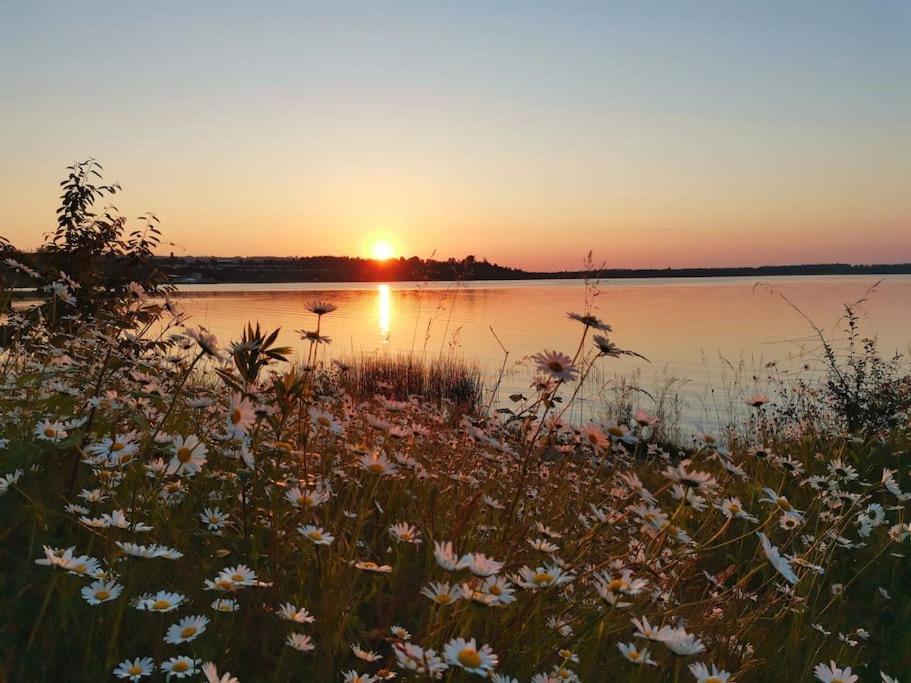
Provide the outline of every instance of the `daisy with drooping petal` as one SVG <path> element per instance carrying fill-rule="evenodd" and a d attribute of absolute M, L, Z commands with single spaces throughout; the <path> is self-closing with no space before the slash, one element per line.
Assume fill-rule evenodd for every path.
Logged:
<path fill-rule="evenodd" d="M 789 561 L 780 553 L 777 547 L 773 546 L 767 536 L 763 533 L 759 531 L 758 535 L 760 538 L 763 550 L 772 566 L 791 584 L 797 584 L 798 578 L 794 572 Z"/>
<path fill-rule="evenodd" d="M 331 433 L 337 435 L 341 435 L 345 432 L 342 424 L 329 412 L 321 409 L 315 406 L 311 406 L 308 410 L 308 413 L 314 426 L 327 430 Z"/>
<path fill-rule="evenodd" d="M 93 605 L 98 605 L 102 603 L 116 599 L 122 592 L 123 586 L 113 581 L 107 581 L 97 580 L 90 585 L 86 586 L 81 589 L 81 594 L 88 604 Z"/>
<path fill-rule="evenodd" d="M 211 662 L 207 662 L 201 666 L 201 670 L 206 679 L 207 683 L 240 683 L 238 678 L 234 677 L 228 672 L 219 677 L 216 665 Z"/>
<path fill-rule="evenodd" d="M 358 643 L 352 643 L 350 646 L 354 655 L 361 660 L 372 663 L 384 659 L 381 655 L 373 651 L 362 649 Z"/>
<path fill-rule="evenodd" d="M 394 539 L 400 542 L 415 544 L 422 544 L 421 533 L 416 527 L 403 522 L 389 526 L 388 532 Z"/>
<path fill-rule="evenodd" d="M 35 425 L 34 432 L 35 436 L 41 440 L 57 443 L 67 438 L 68 434 L 63 423 L 56 421 L 42 420 Z"/>
<path fill-rule="evenodd" d="M 592 422 L 582 426 L 579 431 L 584 443 L 588 444 L 596 453 L 601 453 L 610 446 L 610 440 L 601 428 Z"/>
<path fill-rule="evenodd" d="M 251 401 L 246 397 L 240 394 L 234 394 L 229 402 L 226 420 L 228 434 L 236 438 L 244 437 L 252 428 L 256 420 L 256 415 L 254 407 Z"/>
<path fill-rule="evenodd" d="M 377 451 L 365 454 L 359 458 L 358 463 L 361 468 L 369 472 L 382 476 L 390 475 L 395 473 L 396 469 L 395 465 L 388 459 L 384 453 Z"/>
<path fill-rule="evenodd" d="M 570 357 L 562 353 L 554 351 L 546 351 L 533 355 L 532 357 L 536 364 L 537 371 L 550 376 L 558 380 L 571 381 L 575 379 L 578 373 Z"/>
<path fill-rule="evenodd" d="M 298 487 L 289 488 L 285 493 L 285 497 L 294 507 L 302 509 L 314 508 L 329 500 L 331 496 L 327 491 L 318 488 L 314 489 L 302 489 Z"/>
<path fill-rule="evenodd" d="M 320 334 L 319 331 L 302 330 L 296 330 L 300 335 L 301 340 L 308 341 L 312 344 L 330 344 L 332 339 L 328 336 Z"/>
<path fill-rule="evenodd" d="M 492 648 L 486 644 L 478 648 L 474 638 L 467 641 L 462 638 L 455 638 L 447 643 L 444 647 L 443 652 L 445 660 L 451 665 L 461 668 L 471 673 L 486 677 L 496 666 L 499 658 L 493 652 Z"/>
<path fill-rule="evenodd" d="M 154 662 L 152 658 L 148 657 L 138 658 L 131 660 L 124 660 L 113 670 L 113 674 L 119 678 L 124 679 L 128 679 L 133 682 L 139 681 L 141 677 L 151 676 L 154 669 Z"/>
<path fill-rule="evenodd" d="M 188 476 L 193 476 L 198 473 L 207 462 L 208 449 L 194 434 L 185 438 L 177 435 L 173 442 L 173 454 L 166 471 L 167 474 L 176 474 Z"/>
<path fill-rule="evenodd" d="M 399 639 L 403 641 L 407 641 L 411 639 L 411 635 L 409 631 L 403 627 L 396 625 L 391 627 L 390 628 L 390 632 L 394 637 Z"/>
<path fill-rule="evenodd" d="M 218 348 L 218 341 L 216 336 L 203 327 L 200 327 L 195 329 L 187 330 L 186 334 L 197 342 L 202 352 L 206 355 L 220 359 L 221 354 Z"/>
<path fill-rule="evenodd" d="M 638 357 L 648 361 L 644 356 L 628 349 L 623 349 L 604 335 L 594 335 L 592 340 L 600 355 L 608 357 L 618 358 L 622 356 L 629 356 Z"/>
<path fill-rule="evenodd" d="M 337 310 L 337 305 L 331 302 L 320 300 L 314 300 L 309 302 L 305 306 L 306 310 L 310 311 L 320 317 L 324 315 L 328 314 Z"/>
<path fill-rule="evenodd" d="M 225 613 L 229 613 L 239 611 L 240 607 L 238 602 L 236 600 L 228 598 L 220 598 L 213 601 L 210 606 L 214 611 Z"/>
<path fill-rule="evenodd" d="M 209 531 L 220 532 L 230 519 L 230 515 L 224 513 L 217 507 L 215 508 L 206 508 L 199 515 L 200 520 L 206 525 Z"/>
<path fill-rule="evenodd" d="M 625 644 L 618 641 L 617 646 L 626 660 L 634 664 L 641 665 L 658 665 L 650 656 L 648 648 L 638 649 L 634 643 Z"/>
<path fill-rule="evenodd" d="M 299 608 L 290 603 L 285 603 L 275 612 L 281 619 L 298 623 L 313 623 L 317 620 L 304 608 Z"/>
<path fill-rule="evenodd" d="M 311 637 L 303 634 L 296 633 L 292 633 L 288 635 L 286 642 L 292 648 L 302 652 L 308 652 L 314 650 L 315 646 L 312 642 Z"/>
<path fill-rule="evenodd" d="M 149 546 L 119 541 L 115 543 L 123 552 L 130 556 L 148 559 L 161 558 L 175 560 L 179 559 L 184 555 L 179 551 L 168 547 L 155 544 Z"/>
<path fill-rule="evenodd" d="M 376 683 L 380 680 L 378 677 L 367 674 L 360 674 L 355 670 L 348 670 L 342 674 L 343 678 L 343 683 Z"/>
<path fill-rule="evenodd" d="M 814 670 L 815 677 L 823 683 L 856 683 L 859 679 L 858 675 L 852 673 L 850 666 L 843 669 L 837 667 L 835 661 L 830 661 L 829 666 L 822 663 L 817 664 Z"/>
<path fill-rule="evenodd" d="M 160 591 L 153 595 L 151 594 L 140 597 L 136 602 L 136 608 L 143 611 L 168 612 L 175 610 L 181 605 L 185 598 L 183 594 L 164 591 Z"/>
<path fill-rule="evenodd" d="M 526 566 L 519 569 L 519 575 L 512 578 L 521 586 L 534 590 L 563 585 L 574 580 L 575 576 L 571 573 L 554 564 L 547 563 L 533 570 Z"/>
<path fill-rule="evenodd" d="M 713 663 L 710 670 L 703 662 L 690 664 L 688 668 L 696 679 L 696 683 L 727 683 L 732 675 L 724 670 L 719 670 Z"/>
<path fill-rule="evenodd" d="M 327 532 L 320 527 L 309 525 L 298 527 L 298 532 L 305 538 L 317 545 L 329 545 L 335 540 L 333 535 Z"/>
<path fill-rule="evenodd" d="M 486 577 L 496 574 L 503 568 L 504 563 L 492 559 L 481 553 L 466 555 L 461 561 L 468 570 L 477 576 Z"/>
<path fill-rule="evenodd" d="M 210 621 L 207 616 L 187 616 L 169 627 L 164 638 L 165 642 L 171 644 L 180 644 L 194 640 L 205 631 Z"/>
<path fill-rule="evenodd" d="M 605 323 L 591 313 L 581 314 L 570 312 L 566 314 L 570 319 L 575 320 L 583 324 L 585 327 L 589 327 L 604 332 L 611 332 L 612 328 L 609 324 Z"/>
<path fill-rule="evenodd" d="M 434 649 L 424 649 L 414 643 L 406 642 L 393 643 L 393 648 L 397 665 L 402 669 L 433 678 L 439 678 L 449 667 L 438 655 Z"/>
<path fill-rule="evenodd" d="M 445 605 L 453 603 L 460 599 L 462 596 L 461 592 L 457 586 L 450 586 L 450 584 L 443 582 L 434 582 L 422 588 L 420 592 L 438 604 Z"/>
<path fill-rule="evenodd" d="M 101 565 L 98 560 L 87 555 L 75 555 L 75 545 L 63 550 L 46 546 L 42 546 L 46 557 L 35 560 L 36 564 L 59 568 L 73 574 L 85 576 L 95 576 L 101 573 Z"/>
<path fill-rule="evenodd" d="M 479 583 L 477 580 L 462 585 L 462 596 L 486 606 L 498 607 L 510 604 L 515 601 L 514 588 L 510 581 L 506 577 L 489 576 Z"/>
<path fill-rule="evenodd" d="M 663 627 L 657 628 L 651 625 L 646 617 L 639 618 L 632 618 L 631 622 L 636 628 L 635 636 L 651 640 L 660 642 L 667 631 L 669 627 Z"/>
<path fill-rule="evenodd" d="M 454 552 L 452 542 L 442 542 L 436 541 L 434 544 L 434 557 L 438 565 L 444 569 L 451 571 L 456 571 L 465 567 L 464 561 L 457 556 Z"/>
<path fill-rule="evenodd" d="M 756 408 L 760 408 L 764 405 L 769 402 L 769 396 L 765 394 L 754 394 L 745 400 L 746 405 Z"/>
<path fill-rule="evenodd" d="M 354 561 L 353 566 L 363 571 L 374 573 L 392 573 L 392 567 L 388 565 L 378 565 L 377 563 L 370 561 Z"/>
<path fill-rule="evenodd" d="M 530 539 L 528 541 L 529 545 L 534 549 L 538 551 L 550 554 L 556 553 L 559 549 L 559 546 L 546 539 Z"/>
<path fill-rule="evenodd" d="M 662 629 L 660 641 L 664 644 L 675 654 L 681 656 L 687 656 L 701 652 L 705 650 L 705 646 L 701 640 L 693 634 L 687 633 L 683 627 Z"/>
<path fill-rule="evenodd" d="M 180 679 L 195 675 L 200 672 L 199 666 L 201 662 L 186 656 L 173 657 L 161 663 L 160 667 L 162 672 L 166 674 L 169 679 L 173 677 Z"/>

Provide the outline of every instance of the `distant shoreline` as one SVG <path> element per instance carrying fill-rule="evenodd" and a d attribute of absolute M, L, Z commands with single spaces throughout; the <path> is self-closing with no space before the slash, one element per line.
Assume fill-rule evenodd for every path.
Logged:
<path fill-rule="evenodd" d="M 731 277 L 760 279 L 768 277 L 857 275 L 880 276 L 911 274 L 911 262 L 888 264 L 809 264 L 742 267 L 642 268 L 599 268 L 590 270 L 530 271 L 504 266 L 471 256 L 443 261 L 413 257 L 378 261 L 369 259 L 329 256 L 287 257 L 180 257 L 159 256 L 136 272 L 123 273 L 125 262 L 110 257 L 103 262 L 104 269 L 128 279 L 141 279 L 150 275 L 152 269 L 158 270 L 170 284 L 181 285 L 313 283 L 365 283 L 505 281 L 596 279 L 624 280 Z M 0 261 L 0 273 L 13 289 L 23 290 L 31 288 L 32 279 Z M 41 252 L 29 255 L 34 265 L 41 265 Z"/>
<path fill-rule="evenodd" d="M 232 284 L 364 282 L 503 281 L 580 279 L 584 278 L 619 279 L 746 277 L 853 275 L 888 275 L 911 274 L 911 263 L 885 264 L 810 264 L 746 267 L 672 268 L 645 268 L 641 269 L 605 268 L 588 271 L 528 271 L 502 266 L 472 257 L 442 261 L 403 258 L 386 261 L 341 257 L 317 256 L 300 258 L 260 257 L 221 258 L 215 257 L 158 257 L 156 265 L 176 284 Z"/>

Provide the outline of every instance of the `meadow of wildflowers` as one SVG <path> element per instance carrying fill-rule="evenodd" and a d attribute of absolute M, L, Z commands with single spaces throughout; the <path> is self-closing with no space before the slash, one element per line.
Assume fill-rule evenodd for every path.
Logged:
<path fill-rule="evenodd" d="M 911 615 L 908 604 L 908 415 L 897 415 L 893 427 L 863 432 L 774 419 L 769 397 L 752 397 L 751 439 L 728 442 L 723 434 L 702 434 L 674 447 L 655 442 L 656 419 L 641 410 L 630 423 L 569 424 L 564 415 L 589 373 L 627 351 L 612 343 L 610 327 L 588 310 L 578 315 L 579 347 L 538 353 L 527 392 L 497 412 L 444 400 L 350 394 L 337 373 L 312 361 L 331 328 L 332 302 L 312 302 L 311 356 L 294 364 L 272 334 L 250 325 L 235 342 L 222 341 L 185 319 L 154 279 L 114 282 L 69 256 L 78 274 L 42 268 L 9 251 L 6 263 L 45 297 L 36 308 L 7 305 L 2 320 L 0 419 L 0 679 L 15 681 L 372 681 L 418 679 L 516 681 L 805 681 L 837 682 L 910 680 Z M 69 216 L 74 226 L 94 224 L 90 201 Z M 76 254 L 97 251 L 97 244 L 64 242 Z"/>

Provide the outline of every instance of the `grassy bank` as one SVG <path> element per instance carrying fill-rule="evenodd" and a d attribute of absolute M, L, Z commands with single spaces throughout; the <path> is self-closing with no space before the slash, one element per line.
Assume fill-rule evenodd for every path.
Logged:
<path fill-rule="evenodd" d="M 293 369 L 264 333 L 253 330 L 226 351 L 203 331 L 177 328 L 155 340 L 138 336 L 149 314 L 168 315 L 139 297 L 124 301 L 107 320 L 85 319 L 60 336 L 23 322 L 16 343 L 3 354 L 2 561 L 4 669 L 9 680 L 107 680 L 124 660 L 151 657 L 158 679 L 164 667 L 198 669 L 207 660 L 245 680 L 337 680 L 348 670 L 367 678 L 430 668 L 454 680 L 475 672 L 536 679 L 641 680 L 691 679 L 690 665 L 713 664 L 743 680 L 804 680 L 821 661 L 904 673 L 911 623 L 905 575 L 907 423 L 864 436 L 785 425 L 772 403 L 756 406 L 752 442 L 726 446 L 718 435 L 704 435 L 687 461 L 657 445 L 651 416 L 640 414 L 628 424 L 569 425 L 558 418 L 585 374 L 611 360 L 612 346 L 584 342 L 576 358 L 542 353 L 534 392 L 509 414 L 453 416 L 450 403 L 420 398 L 420 380 L 385 376 L 389 364 L 366 365 L 340 384 Z M 375 398 L 355 402 L 344 382 Z M 220 371 L 198 382 L 204 362 Z"/>

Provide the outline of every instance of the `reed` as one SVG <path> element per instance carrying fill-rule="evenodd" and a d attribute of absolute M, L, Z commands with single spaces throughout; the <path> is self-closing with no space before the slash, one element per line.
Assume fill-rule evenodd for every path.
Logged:
<path fill-rule="evenodd" d="M 335 366 L 342 369 L 338 373 L 339 384 L 354 397 L 369 398 L 378 394 L 404 401 L 413 395 L 437 403 L 446 401 L 475 412 L 482 405 L 485 392 L 484 376 L 479 366 L 452 354 L 427 357 L 404 352 L 398 353 L 377 352 L 344 358 Z"/>

